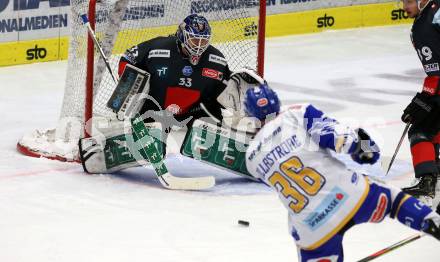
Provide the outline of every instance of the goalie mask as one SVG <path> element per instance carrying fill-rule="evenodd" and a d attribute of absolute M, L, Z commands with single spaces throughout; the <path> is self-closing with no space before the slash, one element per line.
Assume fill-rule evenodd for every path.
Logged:
<path fill-rule="evenodd" d="M 210 43 L 211 33 L 211 29 L 207 19 L 205 17 L 193 14 L 186 17 L 183 22 L 179 26 L 176 35 L 183 48 L 189 56 L 190 63 L 194 65 L 198 64 L 200 58 L 204 51 L 209 47 Z"/>
<path fill-rule="evenodd" d="M 267 84 L 262 84 L 260 86 L 248 89 L 246 92 L 244 102 L 245 111 L 248 116 L 255 117 L 261 121 L 266 120 L 267 116 L 274 114 L 278 114 L 280 110 L 280 102 L 278 97 L 274 90 L 270 89 Z"/>

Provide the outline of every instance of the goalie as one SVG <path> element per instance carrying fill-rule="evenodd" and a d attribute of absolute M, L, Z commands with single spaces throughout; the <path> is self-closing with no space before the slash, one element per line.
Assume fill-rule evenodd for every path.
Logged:
<path fill-rule="evenodd" d="M 165 37 L 158 37 L 139 44 L 127 50 L 120 60 L 118 72 L 121 75 L 128 63 L 144 70 L 150 74 L 150 87 L 149 94 L 151 98 L 146 101 L 140 112 L 142 114 L 149 110 L 160 111 L 165 110 L 172 113 L 181 122 L 189 117 L 198 118 L 206 114 L 200 107 L 200 102 L 209 108 L 210 112 L 218 118 L 221 118 L 220 106 L 216 100 L 217 96 L 223 91 L 231 74 L 226 60 L 221 52 L 210 44 L 211 36 L 211 28 L 205 17 L 194 14 L 185 18 L 183 22 L 178 27 L 176 34 Z"/>
<path fill-rule="evenodd" d="M 253 70 L 244 69 L 234 73 L 230 71 L 226 60 L 221 52 L 210 44 L 211 36 L 211 29 L 207 19 L 196 14 L 192 14 L 185 18 L 183 22 L 178 27 L 176 34 L 165 37 L 158 37 L 139 44 L 127 50 L 120 60 L 118 70 L 121 79 L 108 104 L 115 112 L 124 108 L 121 98 L 133 97 L 133 89 L 137 93 L 143 92 L 147 97 L 138 108 L 139 113 L 133 125 L 133 138 L 125 131 L 120 128 L 113 128 L 103 136 L 83 139 L 80 142 L 80 154 L 83 165 L 85 171 L 91 173 L 108 173 L 126 168 L 145 164 L 144 160 L 151 162 L 151 156 L 159 157 L 157 172 L 159 177 L 163 177 L 161 169 L 165 168 L 162 161 L 166 151 L 166 137 L 172 126 L 182 127 L 186 126 L 190 127 L 195 120 L 203 117 L 208 118 L 217 123 L 223 121 L 223 115 L 227 115 L 230 123 L 237 123 L 240 118 L 241 98 L 246 88 L 245 83 L 264 82 Z M 144 89 L 140 88 L 136 81 L 140 75 L 146 81 Z M 138 142 L 144 138 L 153 138 L 150 143 Z M 125 114 L 124 118 L 133 117 Z M 146 124 L 141 125 L 139 119 Z M 132 111 L 136 113 L 137 109 Z"/>

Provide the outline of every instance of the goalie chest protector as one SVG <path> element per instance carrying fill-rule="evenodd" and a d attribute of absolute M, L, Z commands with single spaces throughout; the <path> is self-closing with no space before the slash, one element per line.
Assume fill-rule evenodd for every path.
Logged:
<path fill-rule="evenodd" d="M 127 62 L 151 74 L 150 83 L 150 90 L 149 94 L 155 101 L 147 101 L 142 108 L 141 113 L 150 110 L 158 110 L 156 103 L 160 106 L 162 110 L 172 106 L 176 115 L 184 114 L 199 102 L 203 102 L 216 101 L 217 96 L 226 88 L 223 80 L 228 80 L 230 76 L 229 68 L 223 54 L 213 46 L 209 46 L 200 59 L 197 65 L 192 65 L 188 59 L 184 57 L 178 47 L 177 39 L 174 35 L 167 37 L 160 37 L 149 40 L 127 50 L 121 59 L 122 62 Z"/>

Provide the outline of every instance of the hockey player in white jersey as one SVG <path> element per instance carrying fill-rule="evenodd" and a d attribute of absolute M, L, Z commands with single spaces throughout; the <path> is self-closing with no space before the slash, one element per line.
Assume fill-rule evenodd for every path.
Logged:
<path fill-rule="evenodd" d="M 248 147 L 246 154 L 246 165 L 251 174 L 277 190 L 280 198 L 288 211 L 289 230 L 297 245 L 300 261 L 343 261 L 342 239 L 345 232 L 354 225 L 367 222 L 377 223 L 382 221 L 387 215 L 398 220 L 416 230 L 424 231 L 440 240 L 440 216 L 418 200 L 402 192 L 398 189 L 372 179 L 362 174 L 347 170 L 344 165 L 332 156 L 331 151 L 336 154 L 350 154 L 353 160 L 362 164 L 374 164 L 379 158 L 379 149 L 363 129 L 354 130 L 324 115 L 322 111 L 309 104 L 295 105 L 280 113 L 280 104 L 276 93 L 265 84 L 247 90 L 244 103 L 246 113 L 262 122 L 262 127 Z"/>

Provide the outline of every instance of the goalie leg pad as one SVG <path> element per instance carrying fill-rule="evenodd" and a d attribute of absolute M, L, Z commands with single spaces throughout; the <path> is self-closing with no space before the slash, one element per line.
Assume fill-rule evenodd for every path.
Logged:
<path fill-rule="evenodd" d="M 257 180 L 248 171 L 246 165 L 246 151 L 249 142 L 252 138 L 251 135 L 242 132 L 236 131 L 202 121 L 203 120 L 196 120 L 188 131 L 180 150 L 181 154 L 183 155 L 229 171 L 238 175 L 243 176 L 252 180 Z"/>
<path fill-rule="evenodd" d="M 134 167 L 149 164 L 147 156 L 143 155 L 142 150 L 139 150 L 140 144 L 135 142 L 137 139 L 133 133 L 126 134 L 122 133 L 117 135 L 112 135 L 108 137 L 100 136 L 80 139 L 79 146 L 80 158 L 85 172 L 94 174 L 105 173 L 109 173 L 132 167 Z M 156 127 L 149 127 L 150 132 L 154 134 L 154 139 L 156 146 L 161 154 L 164 154 L 164 147 L 161 141 L 160 136 L 162 133 L 161 129 Z"/>

